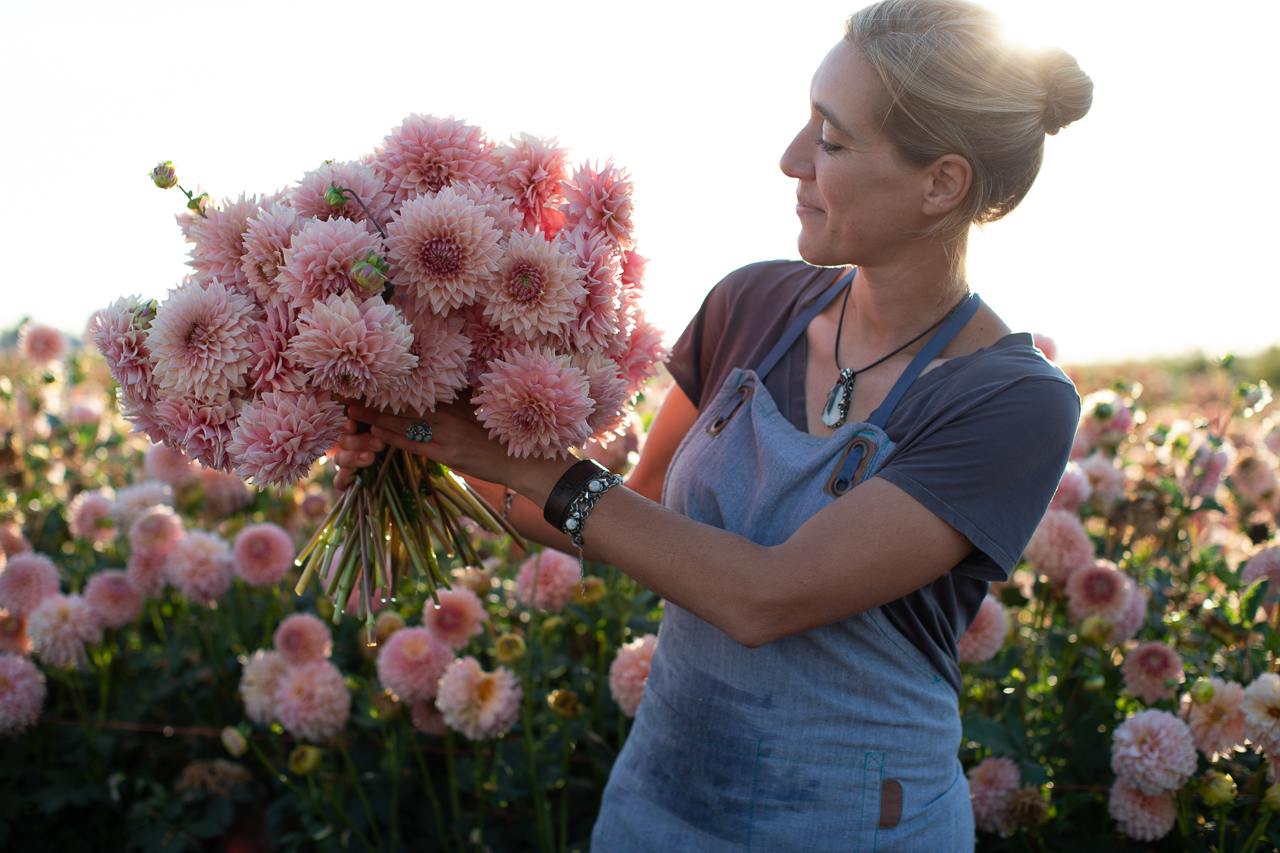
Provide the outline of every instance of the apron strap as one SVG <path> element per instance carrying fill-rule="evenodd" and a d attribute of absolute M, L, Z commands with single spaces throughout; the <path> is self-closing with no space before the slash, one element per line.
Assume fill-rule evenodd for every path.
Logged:
<path fill-rule="evenodd" d="M 839 279 L 836 283 L 832 285 L 802 312 L 785 331 L 783 335 L 756 369 L 757 376 L 762 381 L 777 363 L 805 331 L 812 319 L 828 306 L 834 299 L 852 280 L 856 273 L 856 269 Z"/>

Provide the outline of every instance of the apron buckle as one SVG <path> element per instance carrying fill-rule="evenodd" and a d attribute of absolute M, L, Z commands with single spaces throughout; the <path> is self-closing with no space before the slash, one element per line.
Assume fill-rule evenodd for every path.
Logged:
<path fill-rule="evenodd" d="M 752 393 L 752 386 L 745 383 L 738 386 L 721 407 L 716 416 L 706 428 L 706 432 L 713 437 L 718 436 L 740 409 L 743 404 Z"/>

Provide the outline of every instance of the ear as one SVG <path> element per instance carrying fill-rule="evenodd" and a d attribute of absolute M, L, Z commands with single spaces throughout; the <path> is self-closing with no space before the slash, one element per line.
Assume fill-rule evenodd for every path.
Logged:
<path fill-rule="evenodd" d="M 922 212 L 930 216 L 941 216 L 950 212 L 960 204 L 970 188 L 973 176 L 972 168 L 967 159 L 958 154 L 947 154 L 938 158 L 924 170 L 925 185 Z"/>

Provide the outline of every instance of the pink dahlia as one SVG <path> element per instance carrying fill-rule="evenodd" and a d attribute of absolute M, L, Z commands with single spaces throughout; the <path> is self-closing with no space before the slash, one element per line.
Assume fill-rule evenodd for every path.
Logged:
<path fill-rule="evenodd" d="M 1127 785 L 1118 779 L 1111 788 L 1109 802 L 1109 814 L 1116 820 L 1119 831 L 1139 841 L 1156 841 L 1168 834 L 1175 824 L 1177 812 L 1173 799 L 1168 793 L 1148 795 Z"/>
<path fill-rule="evenodd" d="M 620 298 L 622 292 L 619 255 L 613 242 L 602 232 L 591 231 L 582 225 L 559 232 L 558 238 L 576 259 L 584 290 L 575 303 L 576 314 L 563 338 L 569 347 L 580 350 L 596 350 L 603 351 L 615 346 L 623 327 Z"/>
<path fill-rule="evenodd" d="M 293 565 L 296 552 L 293 541 L 288 532 L 278 525 L 269 522 L 247 525 L 236 537 L 233 547 L 236 574 L 253 587 L 269 587 L 285 578 Z"/>
<path fill-rule="evenodd" d="M 255 196 L 246 197 L 243 193 L 238 200 L 224 199 L 221 207 L 207 206 L 203 216 L 190 210 L 176 217 L 187 241 L 194 244 L 189 262 L 201 277 L 217 279 L 241 292 L 248 292 L 248 282 L 241 267 L 242 256 L 246 253 L 245 238 L 250 220 L 257 215 L 263 202 Z"/>
<path fill-rule="evenodd" d="M 289 666 L 293 667 L 328 658 L 332 650 L 332 635 L 327 625 L 315 615 L 308 613 L 294 613 L 282 620 L 273 635 L 273 646 Z"/>
<path fill-rule="evenodd" d="M 505 197 L 493 187 L 469 181 L 453 185 L 453 189 L 474 203 L 488 216 L 493 220 L 495 226 L 505 238 L 522 228 L 523 218 L 514 199 Z"/>
<path fill-rule="evenodd" d="M 1089 479 L 1078 463 L 1073 461 L 1068 463 L 1051 503 L 1050 508 L 1076 513 L 1084 502 L 1088 500 L 1091 494 L 1091 487 Z"/>
<path fill-rule="evenodd" d="M 622 646 L 610 666 L 608 679 L 611 695 L 622 711 L 629 717 L 635 716 L 642 699 L 658 637 L 651 634 L 646 634 Z"/>
<path fill-rule="evenodd" d="M 493 184 L 499 175 L 499 167 L 490 161 L 492 146 L 479 128 L 470 126 L 459 120 L 412 114 L 386 137 L 374 155 L 374 165 L 398 203 L 431 193 L 436 193 L 455 183 L 471 181 L 481 184 Z"/>
<path fill-rule="evenodd" d="M 1047 360 L 1056 362 L 1057 358 L 1057 349 L 1055 341 L 1049 336 L 1036 332 L 1033 336 L 1033 345 L 1038 348 Z"/>
<path fill-rule="evenodd" d="M 249 220 L 243 241 L 245 252 L 241 259 L 241 270 L 247 281 L 250 292 L 259 303 L 265 305 L 280 302 L 283 298 L 278 289 L 277 276 L 284 263 L 284 251 L 290 247 L 293 234 L 298 228 L 298 214 L 293 208 L 277 203 L 265 207 L 254 217 Z"/>
<path fill-rule="evenodd" d="M 560 203 L 560 183 L 567 175 L 568 152 L 557 146 L 555 139 L 544 139 L 523 133 L 495 151 L 492 158 L 501 163 L 502 175 L 496 184 L 502 191 L 514 198 L 517 208 L 523 217 L 523 229 L 531 232 L 543 225 L 544 208 L 555 208 Z"/>
<path fill-rule="evenodd" d="M 6 610 L 0 608 L 0 653 L 9 653 L 21 655 L 29 654 L 31 650 L 31 641 L 26 629 L 27 623 L 26 617 L 11 614 Z"/>
<path fill-rule="evenodd" d="M 34 653 L 45 665 L 69 667 L 80 664 L 85 658 L 84 643 L 97 644 L 101 642 L 102 628 L 89 604 L 80 595 L 56 593 L 44 599 L 28 618 L 28 632 L 31 638 Z"/>
<path fill-rule="evenodd" d="M 110 514 L 114 503 L 112 498 L 100 492 L 85 492 L 77 495 L 67 507 L 69 532 L 75 537 L 89 540 L 95 543 L 105 543 L 115 536 L 114 525 Z"/>
<path fill-rule="evenodd" d="M 568 228 L 584 224 L 591 230 L 605 233 L 621 249 L 632 248 L 632 186 L 625 172 L 615 167 L 610 159 L 599 171 L 587 165 L 574 174 L 571 181 L 563 182 L 563 192 L 566 202 L 563 208 Z"/>
<path fill-rule="evenodd" d="M 276 710 L 277 701 L 276 696 L 282 678 L 289 669 L 288 665 L 277 652 L 259 649 L 244 665 L 239 690 L 247 715 L 252 721 L 261 725 L 269 725 L 277 721 Z"/>
<path fill-rule="evenodd" d="M 1273 587 L 1280 587 L 1280 546 L 1271 546 L 1259 552 L 1252 557 L 1241 567 L 1239 582 L 1243 588 L 1261 580 L 1268 579 L 1272 582 Z"/>
<path fill-rule="evenodd" d="M 130 555 L 126 567 L 126 572 L 136 588 L 149 598 L 157 598 L 165 586 L 165 566 L 168 558 L 167 554 L 160 554 L 143 551 L 135 551 Z"/>
<path fill-rule="evenodd" d="M 289 348 L 317 388 L 351 398 L 373 396 L 401 382 L 417 362 L 411 351 L 413 335 L 409 325 L 394 307 L 386 304 L 378 296 L 358 302 L 348 292 L 330 296 L 325 302 L 317 302 L 301 312 L 297 323 L 299 332 Z"/>
<path fill-rule="evenodd" d="M 0 549 L 6 557 L 21 553 L 29 552 L 33 550 L 32 544 L 24 535 L 20 526 L 14 522 L 3 520 L 0 524 Z M 0 561 L 0 569 L 5 563 Z"/>
<path fill-rule="evenodd" d="M 568 455 L 569 449 L 585 443 L 592 435 L 587 423 L 594 406 L 589 396 L 590 386 L 583 372 L 572 365 L 569 358 L 541 348 L 527 348 L 515 351 L 491 364 L 472 400 L 478 407 L 478 416 L 490 435 L 506 444 L 510 455 L 521 457 L 534 456 L 554 457 Z"/>
<path fill-rule="evenodd" d="M 84 598 L 100 625 L 105 628 L 120 628 L 133 622 L 141 613 L 146 601 L 144 594 L 129 578 L 125 570 L 101 570 L 91 577 L 84 590 Z"/>
<path fill-rule="evenodd" d="M 642 256 L 633 250 L 627 249 L 622 254 L 621 282 L 623 287 L 623 301 L 633 307 L 638 303 L 642 290 L 642 282 L 649 259 Z"/>
<path fill-rule="evenodd" d="M 232 585 L 234 563 L 230 549 L 226 542 L 214 534 L 199 530 L 190 532 L 176 544 L 165 563 L 165 573 L 168 581 L 193 603 L 200 605 L 212 603 L 222 596 Z"/>
<path fill-rule="evenodd" d="M 532 555 L 522 564 L 516 579 L 518 600 L 525 606 L 553 612 L 561 611 L 578 590 L 582 579 L 580 566 L 577 559 L 560 551 L 545 549 Z"/>
<path fill-rule="evenodd" d="M 1069 614 L 1073 620 L 1080 621 L 1094 615 L 1100 616 L 1114 626 L 1127 609 L 1134 586 L 1133 582 L 1111 562 L 1106 560 L 1097 560 L 1091 565 L 1082 566 L 1072 573 L 1066 584 Z"/>
<path fill-rule="evenodd" d="M 497 737 L 507 732 L 515 722 L 519 712 L 522 690 L 513 673 L 505 667 L 499 666 L 492 672 L 485 673 L 476 659 L 469 656 L 452 662 L 440 678 L 436 704 L 442 713 L 445 723 L 471 740 L 479 740 Z"/>
<path fill-rule="evenodd" d="M 424 625 L 441 642 L 455 650 L 465 647 L 471 638 L 483 632 L 483 624 L 487 619 L 487 613 L 480 598 L 471 589 L 459 588 L 451 590 L 442 589 L 438 592 L 439 606 L 425 605 L 422 616 Z"/>
<path fill-rule="evenodd" d="M 161 445 L 154 445 L 147 451 L 144 461 L 144 469 L 147 479 L 154 480 L 176 487 L 181 486 L 195 479 L 198 475 L 198 469 L 194 462 L 180 450 Z"/>
<path fill-rule="evenodd" d="M 0 735 L 16 734 L 35 721 L 38 716 L 46 695 L 45 678 L 39 669 L 27 659 L 14 654 L 0 654 Z"/>
<path fill-rule="evenodd" d="M 436 696 L 438 682 L 453 658 L 452 651 L 427 628 L 412 627 L 396 630 L 379 650 L 376 666 L 380 683 L 398 696 L 401 701 L 411 705 L 421 701 L 429 701 Z"/>
<path fill-rule="evenodd" d="M 20 356 L 34 365 L 41 365 L 53 361 L 62 361 L 68 350 L 68 343 L 63 333 L 51 327 L 28 322 L 21 327 L 18 334 L 18 351 Z"/>
<path fill-rule="evenodd" d="M 147 340 L 152 353 L 155 381 L 162 396 L 170 398 L 190 397 L 211 403 L 224 403 L 244 387 L 251 351 L 251 340 L 255 325 L 254 304 L 248 297 L 227 289 L 217 279 L 205 285 L 189 280 L 169 292 L 151 325 Z"/>
<path fill-rule="evenodd" d="M 649 322 L 642 311 L 637 310 L 632 317 L 625 337 L 621 341 L 621 348 L 615 353 L 612 349 L 610 353 L 618 363 L 622 376 L 627 380 L 629 389 L 633 395 L 642 391 L 649 379 L 658 375 L 657 366 L 667 358 L 668 351 L 662 341 L 661 331 Z"/>
<path fill-rule="evenodd" d="M 1196 768 L 1195 748 L 1189 728 L 1184 722 L 1168 712 L 1157 710 L 1147 710 L 1134 715 L 1119 726 L 1113 734 L 1111 768 L 1125 784 L 1149 796 L 1172 792 L 1181 788 Z"/>
<path fill-rule="evenodd" d="M 291 668 L 280 678 L 276 694 L 275 714 L 283 727 L 297 738 L 310 741 L 324 740 L 338 734 L 346 724 L 349 716 L 351 695 L 340 670 L 328 660 L 316 660 Z"/>
<path fill-rule="evenodd" d="M 464 320 L 463 333 L 472 343 L 470 356 L 467 366 L 467 382 L 473 386 L 478 386 L 482 375 L 490 371 L 492 363 L 504 358 L 521 344 L 516 338 L 485 320 L 482 304 L 466 306 L 459 314 Z"/>
<path fill-rule="evenodd" d="M 528 341 L 534 341 L 542 336 L 555 337 L 561 335 L 577 314 L 576 302 L 585 295 L 585 290 L 579 279 L 577 266 L 572 256 L 560 250 L 559 244 L 547 240 L 544 235 L 520 231 L 513 234 L 506 245 L 491 286 L 488 291 L 484 315 L 497 326 Z"/>
<path fill-rule="evenodd" d="M 958 641 L 958 652 L 959 660 L 970 663 L 981 663 L 994 657 L 1004 645 L 1008 632 L 1008 615 L 1002 603 L 994 596 L 987 594 L 973 622 Z"/>
<path fill-rule="evenodd" d="M 26 616 L 31 613 L 46 599 L 58 593 L 60 586 L 57 568 L 48 555 L 32 552 L 19 552 L 8 557 L 0 573 L 0 607 L 17 616 Z"/>
<path fill-rule="evenodd" d="M 1081 458 L 1101 449 L 1110 455 L 1127 438 L 1134 425 L 1133 407 L 1112 390 L 1106 389 L 1089 394 L 1082 402 L 1082 413 L 1071 453 L 1073 458 Z"/>
<path fill-rule="evenodd" d="M 210 468 L 224 471 L 230 464 L 228 448 L 241 400 L 208 403 L 192 398 L 162 399 L 155 407 L 155 417 L 165 430 L 170 443 L 181 447 L 186 454 Z"/>
<path fill-rule="evenodd" d="M 343 218 L 356 222 L 367 221 L 366 207 L 376 223 L 385 224 L 390 218 L 391 196 L 383 179 L 379 177 L 372 165 L 356 161 L 343 162 L 328 162 L 305 174 L 296 187 L 289 192 L 288 201 L 300 216 L 320 220 Z M 329 202 L 336 199 L 330 189 L 335 185 L 348 191 L 344 193 L 345 201 L 335 206 Z"/>
<path fill-rule="evenodd" d="M 138 400 L 150 401 L 154 398 L 153 369 L 150 350 L 147 343 L 148 329 L 155 312 L 155 301 L 143 301 L 137 296 L 120 297 L 114 304 L 95 313 L 89 324 L 89 334 L 106 361 L 112 376 L 121 387 Z"/>
<path fill-rule="evenodd" d="M 1265 504 L 1275 494 L 1277 485 L 1277 460 L 1264 445 L 1240 449 L 1232 464 L 1228 476 L 1231 487 L 1239 496 L 1255 504 Z"/>
<path fill-rule="evenodd" d="M 1139 645 L 1126 655 L 1121 668 L 1126 689 L 1147 704 L 1152 704 L 1159 700 L 1174 698 L 1177 692 L 1177 685 L 1184 681 L 1183 663 L 1179 654 L 1169 646 L 1159 642 L 1150 642 Z"/>
<path fill-rule="evenodd" d="M 573 355 L 571 363 L 583 371 L 589 383 L 589 395 L 595 405 L 586 425 L 592 432 L 593 439 L 598 442 L 608 442 L 624 431 L 628 425 L 630 390 L 616 363 L 602 353 Z"/>
<path fill-rule="evenodd" d="M 442 313 L 476 301 L 488 288 L 488 282 L 498 271 L 502 257 L 501 234 L 490 217 L 466 196 L 447 188 L 437 195 L 420 197 L 404 204 L 388 227 L 387 249 L 395 282 L 417 304 L 429 305 L 433 312 Z"/>
<path fill-rule="evenodd" d="M 413 705 L 411 713 L 412 723 L 415 729 L 424 734 L 436 736 L 444 736 L 447 728 L 442 714 L 433 702 L 421 701 Z"/>
<path fill-rule="evenodd" d="M 165 505 L 157 505 L 148 508 L 134 521 L 129 530 L 129 540 L 132 552 L 153 554 L 162 557 L 167 556 L 186 533 L 182 520 L 171 508 Z"/>
<path fill-rule="evenodd" d="M 1081 471 L 1088 477 L 1092 497 L 1109 505 L 1124 498 L 1127 479 L 1125 472 L 1118 464 L 1116 460 L 1097 451 L 1080 462 Z"/>
<path fill-rule="evenodd" d="M 1020 769 L 1012 759 L 1001 756 L 989 756 L 967 772 L 975 823 L 979 830 L 999 833 L 1001 837 L 1006 837 L 1013 833 L 1015 821 L 1009 807 L 1010 798 L 1020 785 Z"/>
<path fill-rule="evenodd" d="M 382 293 L 381 281 L 370 290 L 361 286 L 353 276 L 353 267 L 371 253 L 380 256 L 384 253 L 381 238 L 364 223 L 342 218 L 328 220 L 308 220 L 292 238 L 291 248 L 284 250 L 284 260 L 277 277 L 278 288 L 300 311 L 337 293 L 348 293 L 359 300 Z"/>
<path fill-rule="evenodd" d="M 237 474 L 259 486 L 270 484 L 286 484 L 305 476 L 313 462 L 322 457 L 327 449 L 334 444 L 345 422 L 345 410 L 340 403 L 316 395 L 267 392 L 260 398 L 246 405 L 231 434 L 229 450 Z"/>
<path fill-rule="evenodd" d="M 1183 485 L 1195 495 L 1208 497 L 1213 495 L 1219 484 L 1234 455 L 1234 447 L 1225 441 L 1221 446 L 1215 447 L 1200 433 L 1196 433 L 1188 453 L 1189 462 L 1183 478 Z"/>
<path fill-rule="evenodd" d="M 1241 706 L 1243 687 L 1239 684 L 1210 676 L 1208 680 L 1213 688 L 1213 695 L 1205 703 L 1193 702 L 1191 695 L 1184 696 L 1181 711 L 1183 718 L 1187 721 L 1196 747 L 1212 762 L 1218 756 L 1229 754 L 1244 740 L 1244 715 Z"/>
<path fill-rule="evenodd" d="M 171 441 L 168 432 L 158 419 L 155 409 L 155 400 L 145 398 L 136 393 L 135 390 L 122 385 L 117 388 L 117 401 L 120 415 L 131 424 L 131 431 L 145 436 L 150 442 L 158 444 Z M 151 394 L 159 394 L 153 387 L 145 392 Z"/>
<path fill-rule="evenodd" d="M 1079 518 L 1075 514 L 1065 510 L 1048 509 L 1025 548 L 1024 557 L 1038 573 L 1046 575 L 1052 582 L 1065 583 L 1078 568 L 1091 564 L 1094 558 L 1094 546 Z"/>
<path fill-rule="evenodd" d="M 1280 753 L 1280 675 L 1273 673 L 1264 673 L 1256 678 L 1243 692 L 1240 705 L 1243 715 L 1243 731 L 1245 736 L 1267 753 L 1273 755 Z"/>
<path fill-rule="evenodd" d="M 264 308 L 264 318 L 257 323 L 251 341 L 252 359 L 249 374 L 249 383 L 252 390 L 259 394 L 270 391 L 297 393 L 307 390 L 308 385 L 305 373 L 296 363 L 296 357 L 288 347 L 297 332 L 297 311 L 294 303 L 283 301 Z"/>
<path fill-rule="evenodd" d="M 468 384 L 466 370 L 473 343 L 463 333 L 463 319 L 458 316 L 442 316 L 423 312 L 412 317 L 410 324 L 414 340 L 409 352 L 417 358 L 417 365 L 410 370 L 402 384 L 392 387 L 369 399 L 370 406 L 395 413 L 405 411 L 421 413 L 434 410 L 437 404 L 452 401 L 460 390 Z"/>
<path fill-rule="evenodd" d="M 246 507 L 253 502 L 253 496 L 242 478 L 216 470 L 202 469 L 201 474 L 200 493 L 203 512 L 207 517 L 215 519 L 225 518 Z"/>

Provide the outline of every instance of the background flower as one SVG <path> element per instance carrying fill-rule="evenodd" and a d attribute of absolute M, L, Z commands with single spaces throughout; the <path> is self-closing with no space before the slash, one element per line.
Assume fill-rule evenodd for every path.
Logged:
<path fill-rule="evenodd" d="M 642 700 L 649 673 L 652 658 L 658 639 L 656 635 L 646 634 L 622 646 L 610 666 L 608 679 L 611 695 L 623 712 L 629 717 L 634 717 Z"/>
<path fill-rule="evenodd" d="M 514 675 L 502 665 L 491 672 L 485 672 L 474 657 L 469 656 L 452 662 L 440 679 L 436 702 L 448 727 L 458 731 L 472 741 L 500 736 L 509 730 L 518 716 L 522 690 Z"/>

